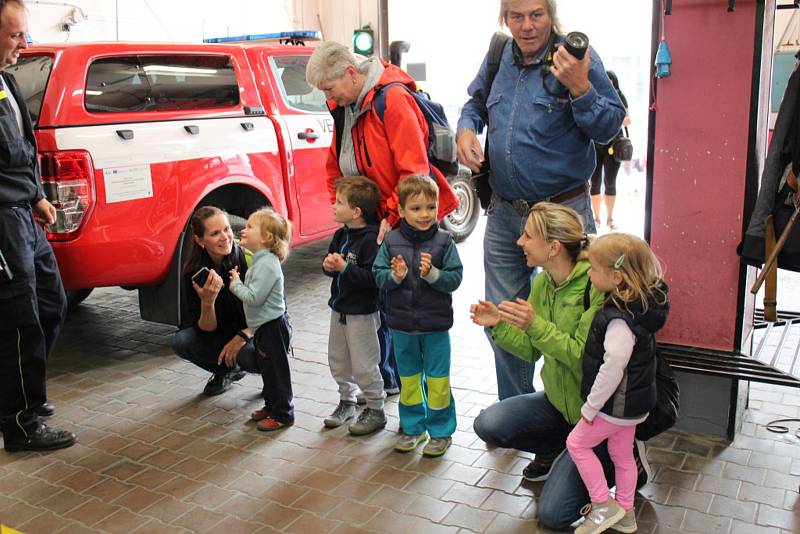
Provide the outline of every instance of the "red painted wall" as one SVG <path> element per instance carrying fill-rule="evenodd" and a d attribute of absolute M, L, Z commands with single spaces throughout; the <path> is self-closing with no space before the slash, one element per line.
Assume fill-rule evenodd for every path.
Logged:
<path fill-rule="evenodd" d="M 720 0 L 674 0 L 672 14 L 666 17 L 666 37 L 673 60 L 671 77 L 658 80 L 651 222 L 651 245 L 666 266 L 666 279 L 671 289 L 672 310 L 668 322 L 658 341 L 696 347 L 733 350 L 735 341 L 739 263 L 735 249 L 740 240 L 745 179 L 756 9 L 755 0 L 737 0 L 735 12 L 727 13 L 727 2 Z"/>

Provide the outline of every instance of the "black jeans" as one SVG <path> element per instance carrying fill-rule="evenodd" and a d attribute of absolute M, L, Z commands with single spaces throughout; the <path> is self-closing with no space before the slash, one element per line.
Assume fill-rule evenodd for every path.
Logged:
<path fill-rule="evenodd" d="M 264 384 L 263 388 L 265 407 L 271 411 L 271 417 L 281 423 L 290 424 L 294 422 L 292 383 L 288 355 L 291 345 L 292 328 L 287 313 L 283 315 L 260 326 L 257 330 L 254 337 L 262 379 Z"/>
<path fill-rule="evenodd" d="M 0 283 L 0 428 L 5 436 L 26 435 L 36 430 L 42 424 L 34 409 L 46 401 L 46 359 L 57 338 L 66 315 L 66 297 L 52 249 L 41 227 L 35 222 L 30 208 L 0 206 L 0 247 L 14 277 L 11 281 Z"/>

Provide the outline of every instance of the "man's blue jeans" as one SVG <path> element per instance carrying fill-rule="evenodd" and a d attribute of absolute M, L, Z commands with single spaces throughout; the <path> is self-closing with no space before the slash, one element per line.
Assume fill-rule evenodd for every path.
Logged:
<path fill-rule="evenodd" d="M 481 439 L 490 445 L 521 450 L 537 454 L 550 454 L 565 450 L 566 438 L 573 427 L 549 401 L 543 391 L 505 399 L 484 409 L 474 421 L 474 430 Z M 542 489 L 537 506 L 539 523 L 544 527 L 555 530 L 565 530 L 580 517 L 580 508 L 591 501 L 584 484 L 569 454 L 565 452 L 556 460 Z M 603 465 L 609 487 L 614 486 L 614 468 L 604 443 L 594 449 Z"/>
<path fill-rule="evenodd" d="M 518 298 L 527 299 L 530 292 L 530 281 L 536 270 L 528 267 L 522 250 L 516 243 L 523 231 L 528 215 L 518 213 L 511 204 L 494 195 L 487 211 L 487 221 L 484 236 L 484 255 L 485 289 L 486 300 L 497 304 L 502 301 Z M 498 347 L 492 341 L 490 328 L 485 330 L 495 355 L 495 361 L 498 389 L 498 395 L 500 400 L 519 395 L 533 392 L 534 364 L 520 359 Z M 575 209 L 582 218 L 586 233 L 596 233 L 590 197 L 587 190 L 586 194 L 564 202 L 562 205 Z"/>
<path fill-rule="evenodd" d="M 221 350 L 231 339 L 216 333 L 207 336 L 201 335 L 193 326 L 177 331 L 172 340 L 172 348 L 176 355 L 213 374 L 229 372 L 233 369 L 217 363 Z M 237 356 L 237 367 L 249 373 L 261 373 L 257 358 L 257 353 L 255 349 L 253 339 L 251 339 L 243 347 Z"/>

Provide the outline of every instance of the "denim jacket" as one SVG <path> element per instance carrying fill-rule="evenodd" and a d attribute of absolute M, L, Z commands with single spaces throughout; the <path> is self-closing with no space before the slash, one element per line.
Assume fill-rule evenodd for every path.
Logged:
<path fill-rule="evenodd" d="M 477 76 L 468 87 L 470 98 L 464 106 L 458 124 L 459 131 L 465 128 L 481 133 L 488 120 L 489 158 L 491 165 L 490 183 L 493 190 L 502 198 L 536 200 L 556 195 L 585 183 L 593 172 L 596 158 L 593 142 L 608 143 L 620 130 L 626 112 L 609 79 L 597 52 L 592 48 L 589 76 L 591 87 L 588 92 L 573 100 L 568 91 L 550 72 L 543 60 L 546 50 L 530 65 L 522 65 L 517 44 L 510 38 L 504 48 L 498 71 L 488 97 L 485 93 L 487 58 L 483 60 Z"/>

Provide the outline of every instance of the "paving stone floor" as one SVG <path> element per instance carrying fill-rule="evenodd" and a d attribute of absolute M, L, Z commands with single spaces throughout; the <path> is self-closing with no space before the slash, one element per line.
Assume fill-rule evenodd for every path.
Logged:
<path fill-rule="evenodd" d="M 71 316 L 50 361 L 49 392 L 58 412 L 51 423 L 72 429 L 80 436 L 77 446 L 48 454 L 0 452 L 0 523 L 30 534 L 101 532 L 122 533 L 222 532 L 226 533 L 493 532 L 537 532 L 536 503 L 541 484 L 521 483 L 520 472 L 531 456 L 517 451 L 487 448 L 472 432 L 472 422 L 480 410 L 496 399 L 492 356 L 481 330 L 469 322 L 468 305 L 482 293 L 481 231 L 458 247 L 466 266 L 464 284 L 456 295 L 452 381 L 459 420 L 453 446 L 443 458 L 430 460 L 417 453 L 401 455 L 391 450 L 398 424 L 396 396 L 388 404 L 389 423 L 385 431 L 365 438 L 350 437 L 345 429 L 325 430 L 321 421 L 337 403 L 337 392 L 326 365 L 328 281 L 319 272 L 324 246 L 314 245 L 294 251 L 286 266 L 289 305 L 296 334 L 292 368 L 297 410 L 296 425 L 280 433 L 259 433 L 248 419 L 249 412 L 260 405 L 260 377 L 249 376 L 220 397 L 207 398 L 200 394 L 208 375 L 174 357 L 169 346 L 172 328 L 139 320 L 137 294 L 119 289 L 99 289 Z M 800 417 L 800 391 L 754 384 L 745 423 L 733 443 L 674 431 L 650 441 L 648 454 L 656 475 L 637 497 L 639 532 L 800 533 L 800 440 L 792 434 L 771 434 L 761 425 L 777 417 Z"/>

